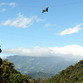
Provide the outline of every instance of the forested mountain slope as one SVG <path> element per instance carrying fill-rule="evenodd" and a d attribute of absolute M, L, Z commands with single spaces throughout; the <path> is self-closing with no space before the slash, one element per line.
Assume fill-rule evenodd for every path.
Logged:
<path fill-rule="evenodd" d="M 14 68 L 14 64 L 13 63 L 8 61 L 7 59 L 3 60 L 0 58 L 0 83 L 29 83 L 28 78 L 29 77 L 31 76 L 27 75 L 27 77 L 24 75 L 23 75 L 18 71 Z"/>
<path fill-rule="evenodd" d="M 81 60 L 81 61 L 77 63 L 73 66 L 71 65 L 64 70 L 63 70 L 58 74 L 50 78 L 45 82 L 48 83 L 83 83 L 83 60 Z"/>

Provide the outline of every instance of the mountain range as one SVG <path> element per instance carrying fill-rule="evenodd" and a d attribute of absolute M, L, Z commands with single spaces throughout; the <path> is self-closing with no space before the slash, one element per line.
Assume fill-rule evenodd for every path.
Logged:
<path fill-rule="evenodd" d="M 13 62 L 15 64 L 15 68 L 23 74 L 28 74 L 33 76 L 31 77 L 36 77 L 32 74 L 35 74 L 37 77 L 37 73 L 39 75 L 43 75 L 43 73 L 47 74 L 46 77 L 48 74 L 48 78 L 49 77 L 56 74 L 60 71 L 67 68 L 69 65 L 72 65 L 76 63 L 77 62 L 79 61 L 73 60 L 67 60 L 63 58 L 58 56 L 46 57 L 41 57 L 29 56 L 25 56 L 15 55 L 13 56 L 9 56 L 7 57 L 9 61 Z"/>

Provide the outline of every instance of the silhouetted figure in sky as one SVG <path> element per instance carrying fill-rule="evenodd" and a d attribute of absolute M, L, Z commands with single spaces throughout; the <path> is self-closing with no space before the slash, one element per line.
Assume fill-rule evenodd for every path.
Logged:
<path fill-rule="evenodd" d="M 43 12 L 41 13 L 48 12 L 48 8 L 50 7 L 46 7 L 46 9 L 41 11 Z"/>

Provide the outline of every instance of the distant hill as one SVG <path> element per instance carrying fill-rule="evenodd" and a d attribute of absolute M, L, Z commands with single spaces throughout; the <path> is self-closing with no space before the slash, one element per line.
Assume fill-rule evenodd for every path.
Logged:
<path fill-rule="evenodd" d="M 83 60 L 82 60 L 73 66 L 72 65 L 68 67 L 64 70 L 63 70 L 58 74 L 48 79 L 45 83 L 83 83 Z"/>
<path fill-rule="evenodd" d="M 7 57 L 9 61 L 13 62 L 15 64 L 15 68 L 23 74 L 29 73 L 32 74 L 32 72 L 34 73 L 33 74 L 37 75 L 38 74 L 39 71 L 40 72 L 45 73 L 49 73 L 50 76 L 56 74 L 60 71 L 68 67 L 68 66 L 73 64 L 77 62 L 76 61 L 70 60 L 65 60 L 64 58 L 58 57 L 34 57 L 30 56 L 32 57 L 28 56 L 22 56 L 14 55 L 16 56 L 11 56 Z M 38 73 L 36 73 L 35 73 L 34 72 L 36 72 Z M 31 77 L 34 77 L 34 75 L 33 76 Z"/>
<path fill-rule="evenodd" d="M 35 79 L 39 77 L 40 76 L 44 77 L 45 78 L 51 78 L 49 77 L 56 75 L 54 74 L 41 72 L 32 72 L 27 74 L 29 75 Z"/>

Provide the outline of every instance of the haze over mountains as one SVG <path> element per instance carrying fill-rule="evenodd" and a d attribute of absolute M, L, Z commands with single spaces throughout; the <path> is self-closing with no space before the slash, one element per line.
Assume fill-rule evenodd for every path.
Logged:
<path fill-rule="evenodd" d="M 35 72 L 35 74 L 39 72 L 46 73 L 50 74 L 50 76 L 57 74 L 58 72 L 66 68 L 70 65 L 72 65 L 76 63 L 77 62 L 79 61 L 77 60 L 70 59 L 68 60 L 58 56 L 46 57 L 41 57 L 29 56 L 25 56 L 13 55 L 15 56 L 11 56 L 7 57 L 9 61 L 13 62 L 15 64 L 15 68 L 21 72 L 22 74 L 29 73 L 30 73 L 30 75 Z"/>

